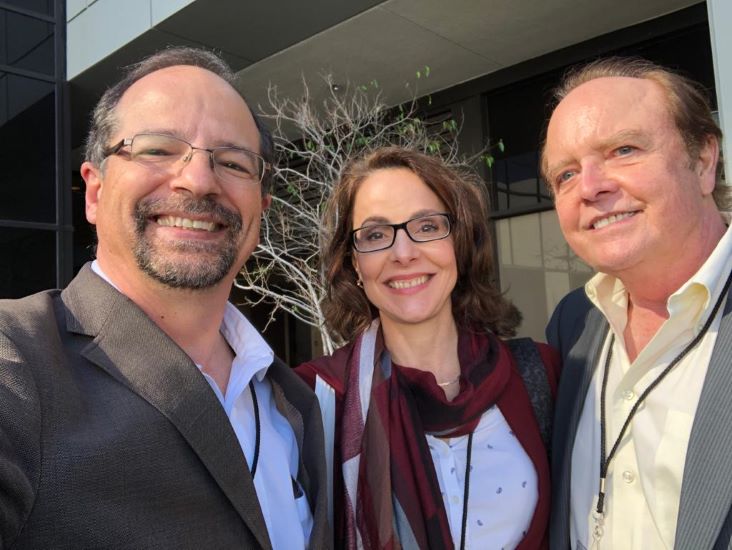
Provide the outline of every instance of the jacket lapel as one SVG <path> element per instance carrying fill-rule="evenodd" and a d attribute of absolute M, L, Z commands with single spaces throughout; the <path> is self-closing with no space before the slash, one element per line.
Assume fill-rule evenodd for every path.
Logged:
<path fill-rule="evenodd" d="M 569 350 L 564 360 L 557 397 L 552 447 L 552 478 L 555 482 L 552 503 L 552 543 L 558 548 L 569 548 L 569 537 L 571 461 L 576 432 L 591 379 L 596 368 L 608 325 L 600 311 L 591 306 L 583 322 L 575 330 L 582 331 L 579 337 Z"/>
<path fill-rule="evenodd" d="M 327 489 L 321 415 L 316 399 L 312 392 L 287 365 L 276 359 L 267 372 L 272 385 L 275 403 L 278 410 L 288 421 L 294 432 L 299 452 L 299 463 L 298 480 L 306 493 L 310 507 L 313 512 L 313 527 L 310 538 L 310 547 L 326 550 L 332 547 L 332 535 L 327 519 L 328 500 L 332 496 L 327 494 Z"/>
<path fill-rule="evenodd" d="M 675 545 L 676 549 L 712 548 L 732 505 L 732 469 L 729 464 L 732 453 L 732 437 L 729 430 L 732 425 L 732 400 L 729 395 L 732 383 L 732 291 L 729 292 L 727 300 L 693 424 L 686 457 L 681 493 Z"/>
<path fill-rule="evenodd" d="M 62 294 L 62 298 L 67 307 L 67 329 L 94 338 L 80 353 L 151 404 L 175 426 L 201 460 L 263 548 L 271 548 L 265 522 L 261 512 L 252 479 L 236 436 L 224 411 L 208 384 L 189 357 L 132 302 L 92 272 L 88 263 Z"/>

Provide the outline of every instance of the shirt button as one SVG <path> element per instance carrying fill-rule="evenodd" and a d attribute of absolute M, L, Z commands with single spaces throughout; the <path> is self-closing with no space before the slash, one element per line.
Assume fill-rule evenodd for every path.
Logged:
<path fill-rule="evenodd" d="M 625 483 L 629 484 L 633 482 L 635 478 L 635 477 L 634 473 L 628 470 L 627 470 L 622 473 L 622 477 Z"/>
<path fill-rule="evenodd" d="M 630 401 L 634 399 L 635 395 L 633 391 L 631 390 L 625 390 L 623 393 L 623 397 L 626 401 Z"/>
<path fill-rule="evenodd" d="M 457 505 L 459 502 L 459 497 L 458 497 L 454 495 L 451 498 L 451 503 Z"/>

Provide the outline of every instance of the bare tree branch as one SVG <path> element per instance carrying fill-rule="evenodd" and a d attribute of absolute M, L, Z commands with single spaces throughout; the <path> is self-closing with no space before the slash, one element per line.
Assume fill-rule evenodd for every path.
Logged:
<path fill-rule="evenodd" d="M 420 115 L 416 94 L 412 100 L 396 108 L 387 107 L 376 82 L 360 86 L 350 84 L 335 86 L 331 74 L 323 77 L 328 92 L 322 102 L 316 100 L 306 79 L 302 78 L 302 91 L 296 99 L 281 96 L 276 86 L 268 87 L 268 105 L 260 107 L 263 117 L 271 121 L 275 147 L 272 205 L 263 221 L 260 243 L 234 284 L 249 292 L 248 305 L 267 303 L 272 307 L 269 323 L 280 309 L 318 330 L 325 353 L 332 353 L 339 344 L 324 326 L 321 303 L 326 293 L 319 266 L 319 245 L 322 241 L 320 221 L 323 207 L 342 169 L 351 158 L 368 150 L 388 145 L 398 145 L 439 156 L 452 165 L 471 166 L 478 160 L 493 162 L 487 148 L 469 158 L 459 157 L 457 137 L 461 126 L 452 118 L 424 121 Z"/>

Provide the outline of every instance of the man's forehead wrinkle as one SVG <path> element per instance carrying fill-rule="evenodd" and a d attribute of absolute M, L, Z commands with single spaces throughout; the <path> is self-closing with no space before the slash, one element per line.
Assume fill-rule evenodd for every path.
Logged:
<path fill-rule="evenodd" d="M 664 98 L 662 89 L 654 82 L 642 79 L 618 78 L 601 78 L 585 83 L 574 90 L 559 104 L 550 122 L 548 144 L 557 141 L 564 147 L 594 141 L 604 142 L 623 137 L 623 132 L 640 134 L 644 130 L 636 124 L 629 125 L 633 114 L 639 106 L 658 105 Z M 663 102 L 658 107 L 659 115 L 663 108 Z"/>
<path fill-rule="evenodd" d="M 547 173 L 551 174 L 560 167 L 572 162 L 574 156 L 572 152 L 586 142 L 593 135 L 597 133 L 596 121 L 597 119 L 596 106 L 586 105 L 578 109 L 571 104 L 560 104 L 553 115 L 548 129 L 545 156 L 547 167 Z"/>
<path fill-rule="evenodd" d="M 116 134 L 141 133 L 145 132 L 170 134 L 187 141 L 195 140 L 199 131 L 214 132 L 215 125 L 211 123 L 212 118 L 223 117 L 231 123 L 218 127 L 223 134 L 209 136 L 212 142 L 193 144 L 200 146 L 236 146 L 250 149 L 258 148 L 258 132 L 249 107 L 236 90 L 225 80 L 207 70 L 190 66 L 173 66 L 150 73 L 133 84 L 122 96 L 115 110 L 115 116 L 117 120 Z M 190 83 L 188 87 L 180 88 L 186 81 Z M 228 115 L 224 117 L 224 108 L 228 108 Z M 180 116 L 171 116 L 171 113 L 180 113 Z M 248 135 L 253 129 L 257 135 Z"/>
<path fill-rule="evenodd" d="M 555 126 L 560 127 L 556 130 L 565 144 L 578 143 L 600 134 L 604 131 L 608 121 L 603 121 L 603 105 L 591 95 L 587 94 L 576 96 L 570 94 L 558 107 L 553 121 Z"/>
<path fill-rule="evenodd" d="M 208 101 L 217 102 L 223 99 L 238 101 L 243 109 L 249 113 L 249 108 L 242 97 L 233 86 L 214 73 L 199 67 L 182 65 L 163 68 L 149 73 L 131 85 L 124 93 L 120 99 L 118 107 L 144 99 L 150 103 L 175 101 L 175 97 L 179 96 L 185 81 L 194 81 L 194 85 L 206 82 L 207 93 L 198 96 L 199 102 L 204 103 Z"/>
<path fill-rule="evenodd" d="M 547 145 L 545 151 L 546 174 L 550 178 L 555 177 L 555 172 L 575 161 L 585 148 L 593 148 L 601 138 L 603 131 L 602 108 L 590 98 L 569 94 L 558 106 L 551 118 L 547 134 Z"/>
<path fill-rule="evenodd" d="M 122 97 L 117 107 L 118 119 L 125 115 L 134 117 L 138 111 L 147 115 L 156 115 L 160 107 L 178 103 L 180 97 L 177 93 L 174 98 L 169 89 L 171 82 L 147 82 L 138 87 L 139 82 L 128 89 Z M 207 98 L 200 95 L 186 94 L 185 105 L 176 105 L 180 108 L 199 113 L 201 108 L 205 106 Z"/>

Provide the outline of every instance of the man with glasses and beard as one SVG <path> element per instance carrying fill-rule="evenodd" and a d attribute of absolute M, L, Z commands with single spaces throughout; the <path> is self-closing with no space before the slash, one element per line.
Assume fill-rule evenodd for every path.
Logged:
<path fill-rule="evenodd" d="M 86 183 L 86 215 L 98 233 L 97 257 L 62 291 L 48 291 L 19 300 L 0 301 L 0 548 L 329 548 L 331 543 L 326 518 L 325 473 L 321 419 L 314 395 L 274 354 L 247 319 L 227 300 L 233 281 L 258 242 L 259 219 L 271 200 L 266 187 L 272 141 L 234 86 L 234 74 L 220 58 L 203 50 L 176 47 L 154 55 L 132 67 L 124 79 L 104 94 L 94 112 L 81 174 Z"/>

